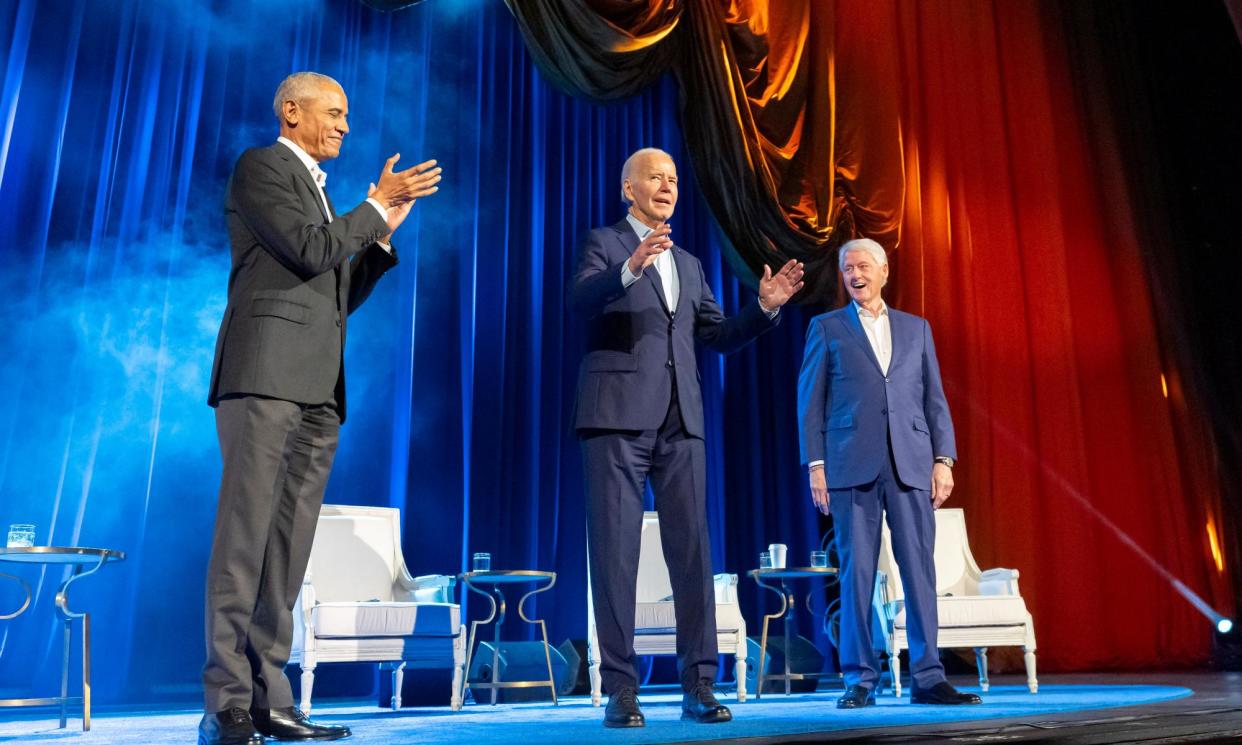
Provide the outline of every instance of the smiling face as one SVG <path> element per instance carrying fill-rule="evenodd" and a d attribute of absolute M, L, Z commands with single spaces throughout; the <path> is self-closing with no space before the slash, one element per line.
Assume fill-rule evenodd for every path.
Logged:
<path fill-rule="evenodd" d="M 842 262 L 841 275 L 850 297 L 861 306 L 869 308 L 879 300 L 881 292 L 887 281 L 890 267 L 887 263 L 880 265 L 870 251 L 863 249 L 852 249 L 847 251 Z"/>
<path fill-rule="evenodd" d="M 312 94 L 299 101 L 289 100 L 282 103 L 281 134 L 299 145 L 304 151 L 319 163 L 339 156 L 343 138 L 350 131 L 347 123 L 348 105 L 344 90 L 334 82 L 324 82 L 314 86 Z"/>
<path fill-rule="evenodd" d="M 631 204 L 630 209 L 638 218 L 652 228 L 671 219 L 677 201 L 678 193 L 676 166 L 670 157 L 659 151 L 640 154 L 634 161 L 623 178 L 622 190 L 625 197 Z"/>

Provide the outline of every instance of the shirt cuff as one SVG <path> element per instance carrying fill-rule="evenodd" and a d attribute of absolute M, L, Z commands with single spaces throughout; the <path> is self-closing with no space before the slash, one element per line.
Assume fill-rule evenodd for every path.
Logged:
<path fill-rule="evenodd" d="M 379 213 L 386 223 L 388 215 L 387 211 L 375 198 L 367 197 L 366 202 L 372 205 Z"/>
<path fill-rule="evenodd" d="M 769 310 L 765 309 L 760 303 L 760 308 L 762 312 L 766 315 L 769 320 L 774 320 L 778 315 L 780 311 L 779 307 L 775 309 Z"/>
<path fill-rule="evenodd" d="M 376 241 L 376 245 L 386 252 L 391 255 L 393 254 L 393 249 L 391 244 L 384 242 L 380 241 Z"/>
<path fill-rule="evenodd" d="M 816 467 L 824 467 L 824 460 L 815 460 L 808 463 L 808 470 Z"/>
<path fill-rule="evenodd" d="M 640 278 L 641 272 L 637 275 L 630 271 L 628 264 L 628 260 L 622 264 L 622 269 L 621 276 L 623 287 L 627 288 L 634 283 Z"/>

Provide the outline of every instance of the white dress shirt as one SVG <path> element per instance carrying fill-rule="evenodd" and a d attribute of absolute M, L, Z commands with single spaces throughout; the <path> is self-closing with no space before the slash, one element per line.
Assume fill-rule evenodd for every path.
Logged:
<path fill-rule="evenodd" d="M 891 328 L 886 304 L 882 300 L 878 314 L 873 314 L 864 308 L 856 302 L 852 303 L 883 374 L 887 376 L 892 357 L 892 347 Z M 809 462 L 808 469 L 823 465 L 824 460 L 814 460 Z"/>
<path fill-rule="evenodd" d="M 295 155 L 308 169 L 317 187 L 328 223 L 332 222 L 332 211 L 329 206 L 324 188 L 326 184 L 327 174 L 319 167 L 318 162 L 298 145 L 288 138 L 281 136 L 277 141 L 290 149 Z M 378 211 L 382 218 L 386 221 L 388 216 L 387 211 L 376 199 L 368 197 L 365 201 L 370 204 Z M 390 253 L 392 252 L 391 245 L 376 241 L 382 248 Z"/>

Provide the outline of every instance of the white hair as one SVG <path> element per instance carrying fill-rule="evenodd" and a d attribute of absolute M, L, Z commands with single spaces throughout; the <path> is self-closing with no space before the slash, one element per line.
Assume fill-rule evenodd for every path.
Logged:
<path fill-rule="evenodd" d="M 844 244 L 839 248 L 839 269 L 843 271 L 845 266 L 846 254 L 851 251 L 860 250 L 868 252 L 873 258 L 877 262 L 877 266 L 882 266 L 888 263 L 885 251 L 879 243 L 869 238 L 852 239 Z"/>
<path fill-rule="evenodd" d="M 631 200 L 625 195 L 625 181 L 629 180 L 634 167 L 641 158 L 652 155 L 660 155 L 666 157 L 671 161 L 673 160 L 672 156 L 668 153 L 660 149 L 648 147 L 640 149 L 636 151 L 627 158 L 623 165 L 621 173 L 621 194 L 623 202 L 627 204 L 631 204 Z"/>
<path fill-rule="evenodd" d="M 282 81 L 275 93 L 273 104 L 273 110 L 278 120 L 283 121 L 283 104 L 287 101 L 293 101 L 300 105 L 316 96 L 322 86 L 329 84 L 341 87 L 338 82 L 329 76 L 314 72 L 304 71 L 291 74 Z"/>

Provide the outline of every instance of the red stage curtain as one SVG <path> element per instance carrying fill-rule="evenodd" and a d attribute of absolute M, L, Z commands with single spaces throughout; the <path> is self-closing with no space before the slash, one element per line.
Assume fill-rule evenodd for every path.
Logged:
<path fill-rule="evenodd" d="M 1138 224 L 1127 194 L 1125 164 L 1111 145 L 1117 122 L 1092 105 L 1090 71 L 1071 66 L 1058 5 L 1030 0 L 772 0 L 664 0 L 660 2 L 509 0 L 532 52 L 553 81 L 570 92 L 598 99 L 630 94 L 668 69 L 677 74 L 683 93 L 682 123 L 700 187 L 734 249 L 739 274 L 794 256 L 807 261 L 818 281 L 808 299 L 821 303 L 836 295 L 835 246 L 855 233 L 875 237 L 892 250 L 893 279 L 887 295 L 894 306 L 926 316 L 934 326 L 962 454 L 954 503 L 965 508 L 977 559 L 983 565 L 1016 567 L 1036 624 L 1042 670 L 1194 665 L 1207 659 L 1211 627 L 1172 587 L 1175 579 L 1228 613 L 1234 606 L 1226 576 L 1213 557 L 1211 531 L 1220 531 L 1219 500 L 1202 432 L 1162 390 L 1163 361 Z"/>

